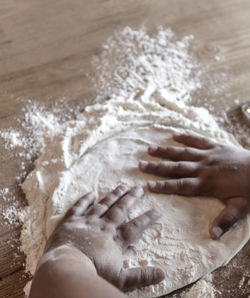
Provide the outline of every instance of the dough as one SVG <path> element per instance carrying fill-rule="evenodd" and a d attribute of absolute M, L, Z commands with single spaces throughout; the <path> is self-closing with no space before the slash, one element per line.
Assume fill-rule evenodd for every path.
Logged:
<path fill-rule="evenodd" d="M 172 141 L 172 132 L 181 132 L 205 135 L 224 143 L 238 145 L 232 136 L 220 129 L 208 111 L 202 108 L 188 107 L 177 100 L 172 100 L 160 93 L 155 93 L 148 97 L 142 97 L 136 100 L 116 97 L 102 104 L 98 104 L 86 108 L 85 112 L 75 121 L 71 121 L 63 133 L 55 140 L 47 144 L 44 152 L 37 161 L 35 169 L 28 177 L 23 185 L 29 205 L 26 209 L 26 218 L 21 237 L 23 250 L 27 256 L 27 268 L 32 274 L 43 251 L 46 240 L 66 211 L 78 198 L 87 192 L 94 191 L 100 198 L 113 189 L 120 183 L 130 186 L 139 185 L 145 186 L 147 180 L 160 179 L 141 173 L 138 169 L 138 163 L 139 159 L 148 160 L 155 160 L 147 154 L 147 148 L 149 144 L 172 145 L 178 145 Z M 242 248 L 249 238 L 249 229 L 250 221 L 249 217 L 237 225 L 218 241 L 214 241 L 209 237 L 208 230 L 209 224 L 222 209 L 223 205 L 220 201 L 214 198 L 190 198 L 173 195 L 163 195 L 150 193 L 146 190 L 144 197 L 131 213 L 130 218 L 135 217 L 153 206 L 161 211 L 163 216 L 153 227 L 145 232 L 140 240 L 132 245 L 128 253 L 124 258 L 124 267 L 145 266 L 160 266 L 166 273 L 166 279 L 158 285 L 131 292 L 131 297 L 155 297 L 164 295 L 195 281 L 204 275 L 229 262 L 232 257 Z"/>

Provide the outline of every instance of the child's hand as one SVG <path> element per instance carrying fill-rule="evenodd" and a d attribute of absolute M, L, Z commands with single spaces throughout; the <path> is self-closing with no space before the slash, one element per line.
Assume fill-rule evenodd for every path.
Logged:
<path fill-rule="evenodd" d="M 86 195 L 77 202 L 67 213 L 65 217 L 51 236 L 46 247 L 46 252 L 50 251 L 57 247 L 68 245 L 78 249 L 91 260 L 98 274 L 111 283 L 123 291 L 158 283 L 164 279 L 164 273 L 161 269 L 152 267 L 145 267 L 129 269 L 123 269 L 123 260 L 122 255 L 127 249 L 130 244 L 139 238 L 145 229 L 155 222 L 160 216 L 158 212 L 153 209 L 134 219 L 124 224 L 129 211 L 143 195 L 143 189 L 139 187 L 135 187 L 130 190 L 123 186 L 119 186 L 113 192 L 109 194 L 97 204 L 93 205 L 95 197 L 92 193 Z"/>
<path fill-rule="evenodd" d="M 210 234 L 213 239 L 218 239 L 224 233 L 230 229 L 235 222 L 242 218 L 249 212 L 250 206 L 250 152 L 244 149 L 226 145 L 221 145 L 213 142 L 205 138 L 185 135 L 174 135 L 174 140 L 189 147 L 170 147 L 164 148 L 153 146 L 149 147 L 148 151 L 150 155 L 161 158 L 167 159 L 169 161 L 153 162 L 140 161 L 139 167 L 141 171 L 158 176 L 171 178 L 165 181 L 148 181 L 148 187 L 152 192 L 193 196 L 195 195 L 214 196 L 224 201 L 226 205 L 224 209 L 213 222 L 210 227 Z"/>

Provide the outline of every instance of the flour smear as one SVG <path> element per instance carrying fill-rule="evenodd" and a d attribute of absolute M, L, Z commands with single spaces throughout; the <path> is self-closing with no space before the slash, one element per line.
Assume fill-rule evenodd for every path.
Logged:
<path fill-rule="evenodd" d="M 97 74 L 93 79 L 97 92 L 96 105 L 87 107 L 83 113 L 77 113 L 76 120 L 60 121 L 60 116 L 44 111 L 37 112 L 40 108 L 36 106 L 33 112 L 27 111 L 26 123 L 30 123 L 29 130 L 29 138 L 23 138 L 18 131 L 1 131 L 0 135 L 6 142 L 6 146 L 10 148 L 17 146 L 25 148 L 32 148 L 32 144 L 36 144 L 33 150 L 22 154 L 30 158 L 39 151 L 39 157 L 35 163 L 35 169 L 28 176 L 22 186 L 29 204 L 21 213 L 21 219 L 23 226 L 21 237 L 22 249 L 27 256 L 26 269 L 33 274 L 47 239 L 68 208 L 81 196 L 88 191 L 94 191 L 100 197 L 120 183 L 130 186 L 135 183 L 143 185 L 148 177 L 138 172 L 137 165 L 138 159 L 149 159 L 145 152 L 149 144 L 174 144 L 171 137 L 174 132 L 184 132 L 203 135 L 224 143 L 239 146 L 233 137 L 221 129 L 207 109 L 192 106 L 192 94 L 203 86 L 202 76 L 203 68 L 190 51 L 190 44 L 195 37 L 186 35 L 179 40 L 169 28 L 159 28 L 154 35 L 149 35 L 144 28 L 137 30 L 127 27 L 112 35 L 103 46 L 101 54 L 92 60 Z M 154 297 L 168 293 L 195 281 L 228 262 L 242 247 L 249 238 L 249 218 L 230 231 L 219 241 L 210 240 L 208 233 L 208 223 L 224 207 L 219 201 L 209 198 L 194 198 L 187 200 L 183 197 L 155 195 L 146 192 L 145 198 L 129 216 L 133 217 L 153 206 L 167 211 L 153 228 L 145 232 L 141 240 L 133 245 L 128 256 L 124 257 L 124 267 L 147 265 L 161 266 L 167 272 L 167 278 L 160 284 L 129 293 L 133 297 Z M 199 280 L 183 297 L 214 297 L 215 291 L 211 281 Z M 26 295 L 29 291 L 29 285 L 26 286 Z"/>

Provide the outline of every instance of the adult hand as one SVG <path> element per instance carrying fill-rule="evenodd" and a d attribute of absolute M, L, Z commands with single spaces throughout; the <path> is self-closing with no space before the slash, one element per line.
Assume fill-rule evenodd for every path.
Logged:
<path fill-rule="evenodd" d="M 218 239 L 236 223 L 240 219 L 244 217 L 249 212 L 250 206 L 250 152 L 242 148 L 218 144 L 206 138 L 187 135 L 173 135 L 174 140 L 188 147 L 176 147 L 172 146 L 165 148 L 154 146 L 148 148 L 149 155 L 165 159 L 168 161 L 152 162 L 141 161 L 139 167 L 141 171 L 158 176 L 171 178 L 165 181 L 152 181 L 148 182 L 148 187 L 152 192 L 193 196 L 197 195 L 206 196 L 214 196 L 222 200 L 226 206 L 210 225 L 210 234 L 213 239 Z"/>
<path fill-rule="evenodd" d="M 61 246 L 68 245 L 77 249 L 91 260 L 98 274 L 105 279 L 120 289 L 126 291 L 145 286 L 158 283 L 164 279 L 164 273 L 161 269 L 153 267 L 144 267 L 129 269 L 123 269 L 123 254 L 131 243 L 140 238 L 143 231 L 155 222 L 160 216 L 159 212 L 153 209 L 124 224 L 129 211 L 143 195 L 143 189 L 139 187 L 135 187 L 130 190 L 124 186 L 119 186 L 113 192 L 109 194 L 97 204 L 93 204 L 95 200 L 95 195 L 90 193 L 81 198 L 68 212 L 49 239 L 45 251 L 47 252 Z"/>

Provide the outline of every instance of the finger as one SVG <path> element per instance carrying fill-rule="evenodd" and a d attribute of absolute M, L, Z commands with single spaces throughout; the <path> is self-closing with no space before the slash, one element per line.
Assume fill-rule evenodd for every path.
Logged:
<path fill-rule="evenodd" d="M 141 234 L 151 225 L 158 219 L 160 218 L 161 214 L 156 209 L 152 209 L 128 222 L 120 228 L 119 239 L 121 241 L 122 245 L 125 249 L 132 243 L 136 240 L 140 238 Z"/>
<path fill-rule="evenodd" d="M 222 211 L 214 220 L 210 226 L 210 227 L 209 231 L 212 239 L 217 240 L 234 225 L 235 223 L 246 215 L 248 211 L 247 205 L 247 201 L 245 199 L 241 198 L 233 198 L 228 201 L 226 206 Z"/>
<path fill-rule="evenodd" d="M 115 224 L 113 225 L 117 226 L 123 223 L 127 217 L 129 210 L 133 207 L 137 200 L 141 198 L 143 196 L 144 192 L 142 188 L 140 187 L 134 187 L 124 196 L 119 200 L 104 214 L 103 219 L 110 223 Z"/>
<path fill-rule="evenodd" d="M 128 291 L 139 288 L 151 285 L 157 284 L 163 280 L 164 280 L 165 276 L 165 274 L 162 269 L 154 267 L 142 267 L 140 268 L 124 269 L 121 271 L 120 278 L 120 289 L 124 291 Z"/>
<path fill-rule="evenodd" d="M 190 135 L 186 135 L 180 134 L 182 135 L 173 135 L 173 139 L 178 142 L 187 146 L 192 147 L 203 150 L 205 149 L 209 149 L 213 148 L 216 144 L 216 143 L 207 138 Z"/>
<path fill-rule="evenodd" d="M 173 161 L 167 162 L 154 162 L 140 161 L 139 163 L 139 167 L 141 171 L 154 175 L 158 176 L 167 177 L 189 177 L 196 176 L 199 168 L 199 164 L 194 162 L 171 162 Z"/>
<path fill-rule="evenodd" d="M 198 178 L 181 178 L 179 179 L 172 179 L 165 181 L 152 181 L 148 182 L 148 187 L 151 192 L 160 193 L 172 194 L 185 195 L 189 196 L 190 195 L 199 195 L 200 182 Z"/>
<path fill-rule="evenodd" d="M 66 217 L 74 216 L 78 216 L 82 215 L 95 200 L 96 198 L 95 194 L 91 192 L 92 193 L 88 193 L 78 200 L 68 211 L 65 216 Z"/>
<path fill-rule="evenodd" d="M 114 191 L 110 193 L 103 199 L 97 204 L 93 206 L 88 210 L 87 215 L 96 215 L 101 216 L 116 202 L 123 196 L 127 193 L 129 189 L 125 186 L 123 185 L 119 185 Z"/>
<path fill-rule="evenodd" d="M 157 146 L 150 146 L 148 149 L 148 153 L 152 156 L 163 158 L 175 161 L 199 161 L 203 159 L 204 158 L 204 154 L 201 150 L 192 148 L 188 148 L 174 147 L 170 146 L 165 148 Z"/>

